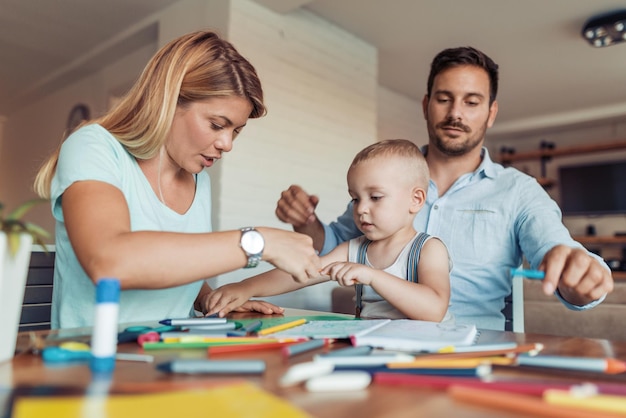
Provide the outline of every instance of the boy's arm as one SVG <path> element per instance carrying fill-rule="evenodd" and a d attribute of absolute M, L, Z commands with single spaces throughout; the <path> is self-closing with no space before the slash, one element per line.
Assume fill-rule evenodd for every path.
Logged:
<path fill-rule="evenodd" d="M 317 277 L 309 280 L 304 283 L 296 282 L 290 274 L 278 269 L 273 269 L 255 276 L 253 276 L 240 282 L 228 284 L 215 289 L 203 302 L 209 314 L 218 312 L 220 316 L 223 316 L 240 306 L 251 298 L 277 295 L 293 291 L 305 287 L 324 282 L 329 281 L 329 277 L 321 274 Z M 341 245 L 326 256 L 321 257 L 322 265 L 326 264 L 340 257 L 344 250 L 347 259 L 347 242 L 346 245 Z"/>
<path fill-rule="evenodd" d="M 372 287 L 379 295 L 409 318 L 439 322 L 444 318 L 448 307 L 450 294 L 449 263 L 448 253 L 444 244 L 438 239 L 430 239 L 424 245 L 421 250 L 418 266 L 419 283 L 413 283 L 380 270 L 356 263 L 337 263 L 324 267 L 323 272 L 329 273 L 333 280 L 337 280 L 341 285 L 348 286 L 358 282 Z"/>

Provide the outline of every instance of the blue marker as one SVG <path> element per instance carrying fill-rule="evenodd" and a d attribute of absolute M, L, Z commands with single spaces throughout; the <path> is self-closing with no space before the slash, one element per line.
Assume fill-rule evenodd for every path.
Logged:
<path fill-rule="evenodd" d="M 544 271 L 529 269 L 518 269 L 512 268 L 511 271 L 511 275 L 514 276 L 522 276 L 529 279 L 537 280 L 541 280 L 545 278 L 545 273 Z"/>

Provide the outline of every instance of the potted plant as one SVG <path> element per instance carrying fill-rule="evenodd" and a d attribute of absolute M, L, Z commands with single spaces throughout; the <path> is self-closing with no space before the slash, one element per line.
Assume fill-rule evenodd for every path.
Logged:
<path fill-rule="evenodd" d="M 23 220 L 24 215 L 34 206 L 48 200 L 42 199 L 33 199 L 24 203 L 4 217 L 4 206 L 0 201 L 0 319 L 0 336 L 0 362 L 13 358 L 14 353 L 26 281 L 30 259 L 33 241 L 41 245 L 46 250 L 44 239 L 50 236 L 43 228 Z"/>

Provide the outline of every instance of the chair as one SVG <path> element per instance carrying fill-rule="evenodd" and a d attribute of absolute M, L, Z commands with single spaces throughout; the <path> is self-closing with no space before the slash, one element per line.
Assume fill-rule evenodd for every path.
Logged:
<path fill-rule="evenodd" d="M 510 331 L 523 333 L 525 328 L 524 319 L 524 283 L 523 285 L 524 278 L 521 276 L 514 276 L 512 279 L 512 289 L 511 294 L 505 298 L 505 306 L 502 311 L 505 317 L 505 331 Z"/>
<path fill-rule="evenodd" d="M 37 330 L 50 329 L 52 293 L 53 285 L 55 255 L 54 246 L 48 246 L 48 254 L 39 246 L 34 245 L 30 261 L 23 301 L 20 322 L 19 331 L 32 331 Z"/>

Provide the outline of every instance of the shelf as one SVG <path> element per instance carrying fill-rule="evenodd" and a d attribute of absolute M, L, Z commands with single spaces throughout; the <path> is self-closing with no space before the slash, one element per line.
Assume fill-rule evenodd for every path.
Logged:
<path fill-rule="evenodd" d="M 626 139 L 622 139 L 614 142 L 596 144 L 582 145 L 568 147 L 548 149 L 517 153 L 500 153 L 500 162 L 504 164 L 509 164 L 515 161 L 519 161 L 541 159 L 549 159 L 552 157 L 581 154 L 584 154 L 596 152 L 617 150 L 622 149 L 626 149 Z"/>
<path fill-rule="evenodd" d="M 618 245 L 622 246 L 626 245 L 626 236 L 573 236 L 573 239 L 586 246 L 591 245 Z M 626 281 L 626 271 L 612 271 L 613 280 Z"/>
<path fill-rule="evenodd" d="M 538 183 L 543 187 L 547 189 L 555 185 L 556 184 L 555 180 L 549 178 L 543 177 L 538 177 L 537 180 Z"/>
<path fill-rule="evenodd" d="M 584 245 L 586 244 L 599 245 L 626 245 L 626 236 L 574 236 L 573 238 L 577 241 Z"/>

